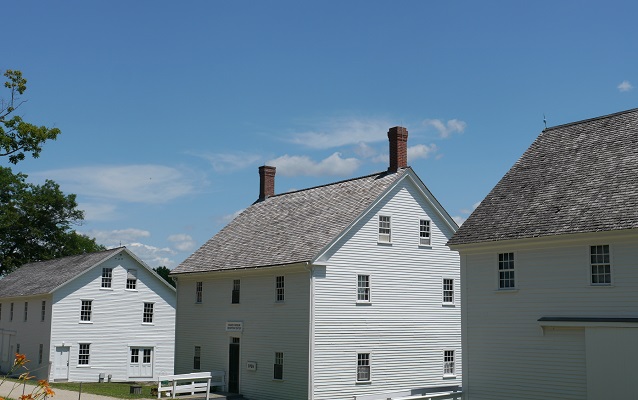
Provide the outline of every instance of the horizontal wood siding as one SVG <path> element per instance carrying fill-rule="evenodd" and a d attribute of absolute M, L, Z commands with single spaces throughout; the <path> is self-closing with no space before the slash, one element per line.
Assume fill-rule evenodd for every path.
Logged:
<path fill-rule="evenodd" d="M 459 261 L 457 252 L 449 250 L 445 245 L 453 232 L 438 213 L 411 182 L 403 181 L 338 243 L 327 256 L 325 269 L 317 267 L 314 274 L 315 311 L 314 322 L 314 364 L 313 369 L 314 399 L 351 399 L 356 395 L 383 394 L 431 386 L 461 384 L 461 353 Z M 371 383 L 356 383 L 358 352 L 371 354 Z M 357 304 L 357 274 L 370 275 L 371 304 Z M 392 244 L 378 243 L 378 215 L 391 215 Z M 454 350 L 456 354 L 456 377 L 443 378 L 443 350 Z M 442 284 L 444 278 L 454 279 L 456 306 L 442 306 Z M 431 219 L 432 246 L 419 246 L 419 222 L 421 218 Z"/>
<path fill-rule="evenodd" d="M 48 379 L 49 356 L 51 301 L 51 296 L 34 296 L 21 298 L 7 299 L 2 301 L 0 320 L 0 349 L 4 349 L 0 354 L 0 369 L 5 372 L 10 370 L 13 365 L 15 353 L 19 344 L 19 352 L 25 355 L 30 362 L 26 364 L 30 374 L 37 379 Z M 45 318 L 42 322 L 42 301 L 46 301 Z M 14 306 L 14 313 L 13 320 L 10 319 L 10 312 L 11 302 Z M 25 302 L 28 302 L 27 320 L 24 319 Z M 40 344 L 43 345 L 42 361 L 39 357 Z M 25 371 L 20 369 L 19 374 Z"/>
<path fill-rule="evenodd" d="M 178 275 L 178 306 L 176 336 L 176 373 L 189 373 L 193 371 L 194 346 L 201 346 L 201 371 L 223 370 L 228 377 L 229 344 L 234 336 L 240 339 L 240 392 L 248 398 L 264 400 L 297 400 L 307 398 L 309 321 L 309 272 L 302 266 L 292 266 L 233 272 L 210 273 L 198 276 Z M 275 352 L 284 352 L 284 377 L 282 381 L 273 380 Z M 275 303 L 275 276 L 285 276 L 285 303 Z M 230 304 L 234 279 L 241 279 L 240 304 Z M 242 321 L 243 332 L 226 332 L 227 321 Z M 203 283 L 202 304 L 195 304 L 195 286 L 198 281 Z M 247 370 L 248 361 L 257 363 L 257 370 Z"/>
<path fill-rule="evenodd" d="M 54 292 L 53 317 L 50 352 L 50 359 L 54 360 L 55 346 L 70 346 L 69 381 L 98 381 L 99 373 L 111 374 L 113 381 L 128 381 L 129 347 L 152 347 L 154 354 L 153 377 L 138 380 L 156 380 L 159 375 L 173 374 L 174 359 L 175 293 L 160 280 L 125 253 L 113 257 Z M 90 366 L 78 366 L 78 352 L 80 343 L 90 343 Z M 92 323 L 80 323 L 81 300 L 92 300 Z M 102 267 L 113 268 L 112 290 L 101 288 Z M 154 303 L 153 324 L 142 323 L 144 301 Z M 135 269 L 137 273 L 137 290 L 125 290 L 128 269 Z"/>
<path fill-rule="evenodd" d="M 464 296 L 463 304 L 465 368 L 464 385 L 467 400 L 530 399 L 587 399 L 585 328 L 540 327 L 538 319 L 545 316 L 566 317 L 638 317 L 638 271 L 635 266 L 638 253 L 636 232 L 628 232 L 625 237 L 603 233 L 571 237 L 569 243 L 559 238 L 551 240 L 528 240 L 476 248 L 461 252 Z M 589 285 L 589 245 L 610 244 L 613 286 L 597 287 Z M 517 291 L 497 291 L 497 256 L 504 252 L 514 252 Z"/>

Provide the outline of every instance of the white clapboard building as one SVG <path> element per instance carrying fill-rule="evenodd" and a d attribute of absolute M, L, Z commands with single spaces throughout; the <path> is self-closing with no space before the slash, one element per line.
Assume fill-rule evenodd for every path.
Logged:
<path fill-rule="evenodd" d="M 6 373 L 11 367 L 15 353 L 25 354 L 30 361 L 27 366 L 35 377 L 56 382 L 63 381 L 115 381 L 156 380 L 158 376 L 173 373 L 176 290 L 125 247 L 27 264 L 0 279 L 0 369 Z"/>
<path fill-rule="evenodd" d="M 448 245 L 460 252 L 461 262 L 464 367 L 463 384 L 465 400 L 534 399 L 588 400 L 611 399 L 638 399 L 638 244 L 638 108 L 615 114 L 545 129 L 454 235 Z"/>
<path fill-rule="evenodd" d="M 217 370 L 226 372 L 229 391 L 259 400 L 342 399 L 382 399 L 459 386 L 461 378 L 459 255 L 445 246 L 458 227 L 407 163 L 407 129 L 395 126 L 388 133 L 390 144 L 390 167 L 387 171 L 312 188 L 279 194 L 274 193 L 275 167 L 260 166 L 260 195 L 258 199 L 173 271 L 172 276 L 177 279 L 176 373 Z"/>

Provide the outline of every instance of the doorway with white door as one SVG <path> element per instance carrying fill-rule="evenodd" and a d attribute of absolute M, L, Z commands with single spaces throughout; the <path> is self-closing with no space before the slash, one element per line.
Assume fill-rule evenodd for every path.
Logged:
<path fill-rule="evenodd" d="M 153 347 L 130 347 L 129 352 L 129 364 L 128 372 L 129 378 L 153 378 Z"/>
<path fill-rule="evenodd" d="M 53 380 L 56 382 L 64 381 L 68 381 L 69 375 L 69 362 L 70 346 L 56 346 L 56 351 L 54 361 L 54 367 Z"/>

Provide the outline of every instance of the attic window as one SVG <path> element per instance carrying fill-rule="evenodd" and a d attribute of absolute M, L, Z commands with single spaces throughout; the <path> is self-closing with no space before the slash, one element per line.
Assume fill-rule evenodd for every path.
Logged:
<path fill-rule="evenodd" d="M 104 288 L 111 288 L 112 282 L 112 268 L 103 268 L 102 270 L 102 274 L 101 287 Z"/>
<path fill-rule="evenodd" d="M 127 272 L 127 276 L 126 289 L 128 289 L 135 290 L 136 288 L 137 279 L 136 274 L 137 271 L 134 269 L 129 269 Z"/>
<path fill-rule="evenodd" d="M 391 240 L 391 217 L 389 216 L 379 215 L 378 226 L 378 242 L 384 242 L 389 243 Z"/>
<path fill-rule="evenodd" d="M 420 240 L 419 244 L 422 245 L 429 246 L 431 243 L 431 239 L 430 220 L 422 219 L 420 221 L 420 230 L 419 234 L 420 236 Z"/>

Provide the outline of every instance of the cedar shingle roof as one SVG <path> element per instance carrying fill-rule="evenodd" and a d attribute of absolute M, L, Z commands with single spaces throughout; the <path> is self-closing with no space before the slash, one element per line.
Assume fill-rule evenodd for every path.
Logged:
<path fill-rule="evenodd" d="M 567 234 L 617 230 L 638 228 L 638 108 L 614 114 L 545 129 L 523 155 L 500 181 L 459 229 L 447 244 L 452 245 Z"/>
<path fill-rule="evenodd" d="M 46 261 L 27 263 L 22 266 L 13 272 L 0 279 L 0 298 L 40 295 L 49 293 L 61 285 L 71 280 L 100 262 L 109 258 L 115 253 L 122 251 L 122 247 L 104 251 L 60 258 Z"/>
<path fill-rule="evenodd" d="M 361 214 L 389 187 L 407 172 L 407 168 L 394 173 L 384 172 L 312 188 L 272 196 L 263 201 L 255 203 L 245 210 L 218 233 L 172 271 L 173 274 L 223 270 L 260 267 L 310 261 L 327 245 L 343 231 Z"/>

